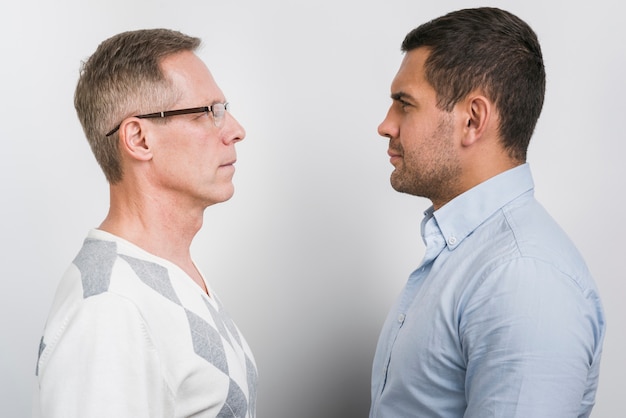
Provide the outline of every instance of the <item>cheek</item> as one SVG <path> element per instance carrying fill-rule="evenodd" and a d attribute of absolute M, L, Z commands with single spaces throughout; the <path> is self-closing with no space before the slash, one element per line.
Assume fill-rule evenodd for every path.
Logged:
<path fill-rule="evenodd" d="M 400 145 L 403 151 L 405 161 L 410 162 L 421 162 L 421 164 L 429 164 L 439 149 L 444 148 L 442 143 L 445 139 L 440 136 L 436 128 L 430 129 L 430 126 L 424 126 L 419 127 L 414 125 L 412 129 L 405 131 L 401 137 Z"/>
<path fill-rule="evenodd" d="M 418 153 L 420 148 L 422 148 L 424 143 L 424 139 L 428 133 L 424 129 L 424 125 L 419 125 L 414 122 L 408 121 L 404 124 L 403 124 L 400 137 L 400 144 L 405 154 L 414 154 Z"/>

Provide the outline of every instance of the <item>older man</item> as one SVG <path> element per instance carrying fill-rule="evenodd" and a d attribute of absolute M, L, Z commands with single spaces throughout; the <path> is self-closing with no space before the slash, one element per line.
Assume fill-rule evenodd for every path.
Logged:
<path fill-rule="evenodd" d="M 42 417 L 255 417 L 257 371 L 250 348 L 190 256 L 190 244 L 203 223 L 203 212 L 208 206 L 228 200 L 233 194 L 233 177 L 236 159 L 235 144 L 245 137 L 244 129 L 228 112 L 228 102 L 206 66 L 195 53 L 201 40 L 174 31 L 159 29 L 124 32 L 104 41 L 84 64 L 75 93 L 75 107 L 92 150 L 110 185 L 109 213 L 97 229 L 92 230 L 60 283 L 41 342 L 37 371 L 39 383 L 38 410 Z"/>

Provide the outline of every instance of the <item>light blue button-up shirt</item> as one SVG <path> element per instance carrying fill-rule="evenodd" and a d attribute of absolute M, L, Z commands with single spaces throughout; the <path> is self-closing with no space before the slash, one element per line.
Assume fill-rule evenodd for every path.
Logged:
<path fill-rule="evenodd" d="M 524 164 L 494 177 L 459 196 L 438 210 L 428 209 L 422 224 L 422 236 L 426 246 L 424 260 L 412 274 L 383 326 L 373 364 L 371 418 L 443 417 L 447 418 L 588 417 L 593 406 L 598 380 L 602 343 L 605 331 L 605 320 L 597 289 L 581 256 L 567 236 L 533 196 L 534 185 L 528 164 Z"/>

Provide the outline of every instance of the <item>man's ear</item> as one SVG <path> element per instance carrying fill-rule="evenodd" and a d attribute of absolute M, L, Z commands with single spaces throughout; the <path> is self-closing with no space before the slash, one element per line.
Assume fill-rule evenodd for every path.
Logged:
<path fill-rule="evenodd" d="M 131 158 L 142 161 L 149 161 L 152 157 L 152 151 L 149 146 L 146 136 L 146 132 L 143 128 L 141 119 L 135 118 L 127 118 L 122 123 L 119 130 L 120 144 L 120 150 Z"/>
<path fill-rule="evenodd" d="M 490 123 L 493 116 L 493 104 L 485 97 L 481 95 L 470 95 L 466 100 L 465 111 L 466 109 L 466 121 L 465 134 L 463 140 L 463 146 L 470 146 L 480 140 L 480 139 L 485 133 Z"/>

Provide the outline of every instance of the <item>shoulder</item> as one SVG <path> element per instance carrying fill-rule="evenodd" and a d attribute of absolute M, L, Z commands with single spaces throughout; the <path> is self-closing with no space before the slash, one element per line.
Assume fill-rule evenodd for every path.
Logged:
<path fill-rule="evenodd" d="M 532 197 L 524 201 L 515 202 L 502 208 L 503 218 L 510 229 L 520 259 L 515 262 L 518 266 L 525 266 L 530 269 L 538 269 L 545 274 L 560 275 L 566 277 L 583 292 L 595 289 L 595 285 L 584 259 L 569 236 L 539 202 Z"/>
<path fill-rule="evenodd" d="M 145 284 L 127 260 L 119 254 L 115 242 L 106 241 L 87 238 L 82 247 L 60 280 L 46 323 L 40 349 L 40 362 L 43 361 L 60 347 L 66 347 L 70 351 L 89 342 L 106 340 L 115 341 L 132 341 L 135 335 L 146 340 L 150 345 L 150 327 L 160 321 L 151 319 L 155 315 L 151 312 L 160 312 L 159 298 L 153 298 L 150 287 Z M 151 298 L 158 300 L 156 305 Z"/>
<path fill-rule="evenodd" d="M 572 302 L 583 305 L 596 312 L 602 311 L 595 282 L 582 256 L 565 232 L 532 195 L 528 194 L 505 205 L 474 231 L 456 257 L 459 261 L 458 266 L 466 266 L 466 297 L 478 306 L 482 304 L 487 308 L 497 302 L 502 305 L 497 309 L 527 309 L 539 303 L 556 306 Z"/>

